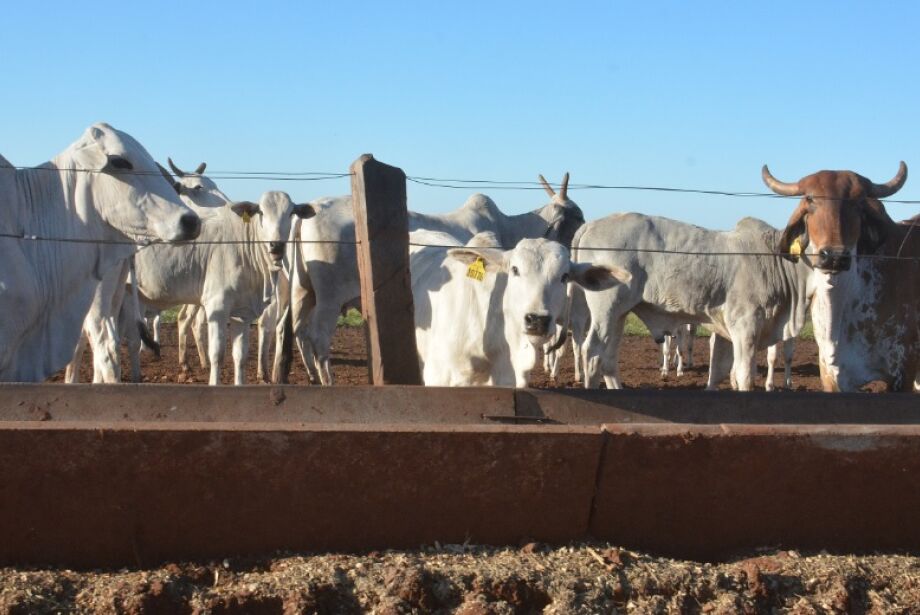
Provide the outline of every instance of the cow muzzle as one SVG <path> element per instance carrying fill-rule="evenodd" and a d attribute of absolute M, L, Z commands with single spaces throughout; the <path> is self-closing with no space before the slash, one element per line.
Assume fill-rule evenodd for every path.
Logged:
<path fill-rule="evenodd" d="M 848 271 L 852 263 L 852 255 L 848 249 L 823 248 L 818 250 L 814 258 L 814 266 L 822 271 L 830 273 L 836 273 Z"/>
<path fill-rule="evenodd" d="M 182 215 L 179 219 L 180 236 L 176 239 L 179 241 L 190 241 L 195 239 L 199 236 L 201 229 L 201 220 L 199 216 L 194 213 L 188 213 Z"/>
<path fill-rule="evenodd" d="M 269 252 L 272 257 L 274 261 L 280 261 L 284 257 L 285 247 L 285 242 L 271 242 L 269 245 Z"/>
<path fill-rule="evenodd" d="M 546 315 L 530 313 L 524 315 L 525 332 L 529 335 L 534 336 L 544 337 L 549 334 L 550 326 L 552 320 L 552 316 Z"/>

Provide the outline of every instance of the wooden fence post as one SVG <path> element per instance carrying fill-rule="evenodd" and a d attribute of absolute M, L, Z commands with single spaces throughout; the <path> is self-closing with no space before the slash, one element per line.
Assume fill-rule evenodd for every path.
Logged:
<path fill-rule="evenodd" d="M 374 385 L 395 384 L 421 384 L 415 334 L 414 311 L 409 264 L 408 241 L 408 218 L 405 174 L 401 169 L 384 164 L 365 153 L 351 165 L 352 191 L 363 314 L 366 324 L 370 380 Z"/>

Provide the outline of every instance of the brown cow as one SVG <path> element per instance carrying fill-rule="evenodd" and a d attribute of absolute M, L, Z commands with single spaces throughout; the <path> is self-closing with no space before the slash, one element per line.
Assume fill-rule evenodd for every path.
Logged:
<path fill-rule="evenodd" d="M 793 183 L 780 182 L 771 175 L 766 165 L 762 169 L 763 180 L 770 189 L 781 195 L 802 197 L 779 241 L 776 251 L 793 259 L 798 252 L 813 269 L 814 296 L 811 307 L 824 391 L 853 391 L 869 381 L 884 380 L 893 391 L 909 391 L 917 380 L 920 360 L 920 321 L 916 312 L 920 301 L 920 228 L 894 223 L 880 200 L 897 192 L 907 180 L 907 167 L 902 161 L 897 175 L 886 184 L 876 184 L 852 171 L 820 171 Z"/>

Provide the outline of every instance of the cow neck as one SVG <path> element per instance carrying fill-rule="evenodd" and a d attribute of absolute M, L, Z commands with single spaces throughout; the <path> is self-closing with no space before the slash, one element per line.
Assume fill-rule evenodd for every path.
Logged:
<path fill-rule="evenodd" d="M 104 221 L 97 209 L 91 180 L 95 175 L 68 170 L 75 165 L 70 159 L 58 157 L 54 162 L 35 169 L 28 169 L 17 172 L 18 187 L 25 204 L 19 224 L 19 232 L 40 237 L 87 240 L 100 240 L 104 242 L 129 242 L 133 240 Z M 85 244 L 68 242 L 44 241 L 37 243 L 35 253 L 41 252 L 44 256 L 37 260 L 33 259 L 33 265 L 39 268 L 57 268 L 65 287 L 82 284 L 89 275 L 98 281 L 110 270 L 135 252 L 137 246 L 114 243 Z M 48 170 L 57 167 L 56 171 Z"/>
<path fill-rule="evenodd" d="M 812 300 L 811 311 L 815 340 L 818 346 L 822 380 L 825 390 L 850 390 L 864 382 L 856 382 L 859 378 L 857 366 L 864 363 L 864 359 L 871 350 L 864 335 L 860 333 L 861 321 L 866 320 L 871 310 L 869 303 L 877 294 L 875 263 L 857 258 L 849 270 L 835 275 L 814 271 L 813 276 L 814 292 Z"/>

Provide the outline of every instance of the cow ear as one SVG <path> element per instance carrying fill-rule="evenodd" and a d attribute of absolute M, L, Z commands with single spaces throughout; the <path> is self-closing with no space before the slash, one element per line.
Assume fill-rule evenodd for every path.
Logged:
<path fill-rule="evenodd" d="M 501 250 L 496 248 L 476 247 L 460 247 L 448 249 L 448 256 L 466 265 L 471 265 L 480 259 L 484 262 L 486 272 L 497 272 L 503 269 L 505 264 L 505 253 Z"/>
<path fill-rule="evenodd" d="M 886 212 L 882 203 L 874 199 L 869 199 L 862 209 L 861 230 L 857 245 L 857 254 L 874 254 L 887 239 L 889 226 L 894 224 Z"/>
<path fill-rule="evenodd" d="M 293 207 L 293 215 L 297 216 L 303 219 L 313 218 L 316 214 L 314 207 L 308 203 L 303 204 L 295 204 Z"/>
<path fill-rule="evenodd" d="M 806 235 L 806 227 L 805 223 L 808 210 L 807 202 L 803 199 L 798 207 L 793 213 L 788 222 L 786 227 L 781 234 L 779 241 L 775 249 L 776 253 L 791 261 L 795 262 L 798 258 L 790 255 L 790 251 L 793 241 L 801 236 Z"/>
<path fill-rule="evenodd" d="M 628 284 L 633 277 L 630 273 L 618 267 L 611 265 L 594 265 L 590 263 L 572 263 L 570 267 L 569 280 L 581 286 L 587 290 L 594 291 L 608 290 L 618 284 Z"/>
<path fill-rule="evenodd" d="M 260 212 L 259 206 L 257 204 L 247 201 L 240 201 L 231 204 L 230 207 L 235 214 L 241 217 L 251 217 Z"/>
<path fill-rule="evenodd" d="M 88 171 L 101 171 L 108 165 L 108 158 L 104 150 L 102 139 L 104 134 L 97 126 L 92 126 L 84 133 L 83 137 L 78 143 L 73 153 L 73 158 L 76 168 Z"/>

